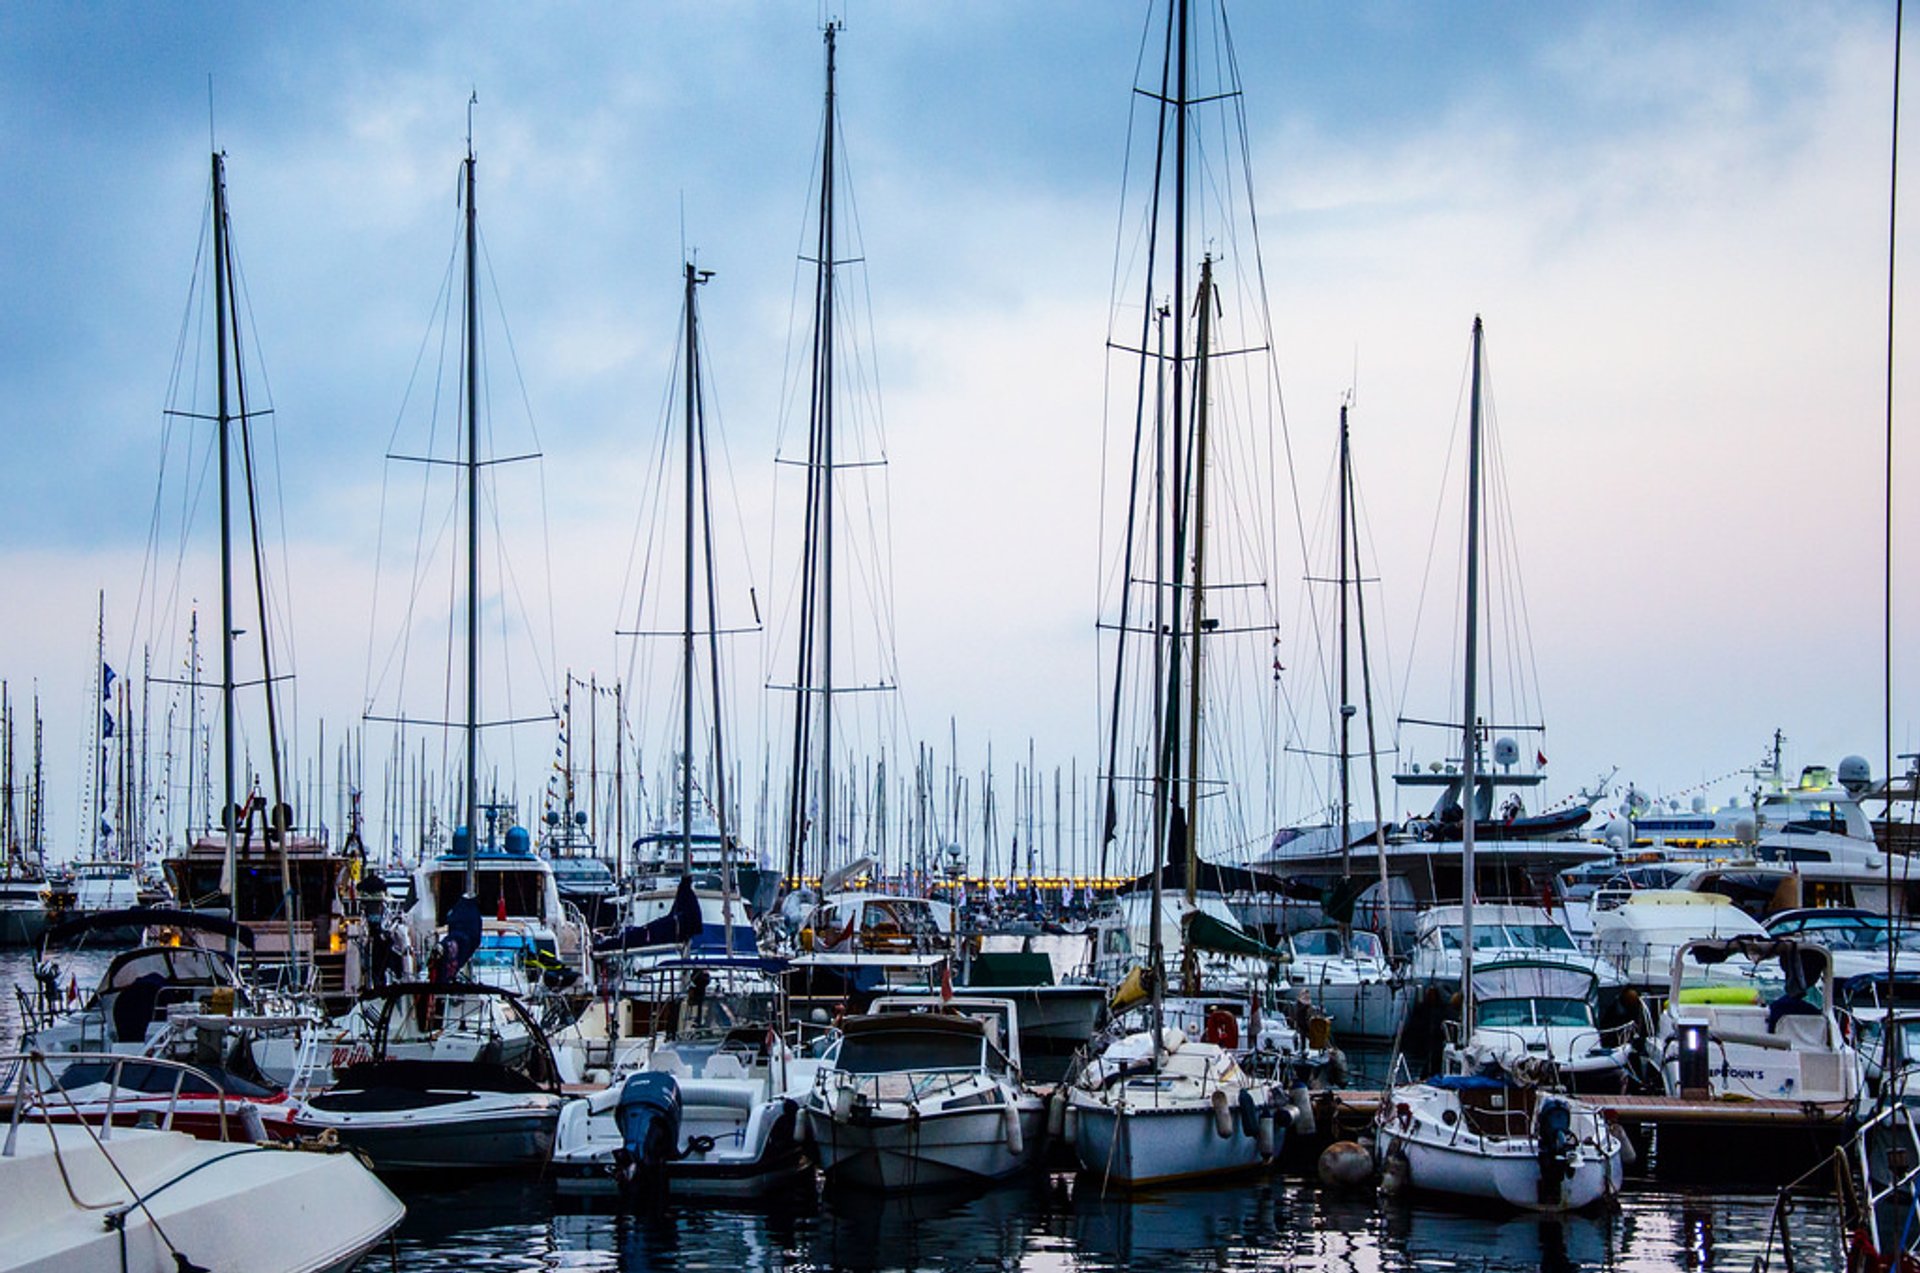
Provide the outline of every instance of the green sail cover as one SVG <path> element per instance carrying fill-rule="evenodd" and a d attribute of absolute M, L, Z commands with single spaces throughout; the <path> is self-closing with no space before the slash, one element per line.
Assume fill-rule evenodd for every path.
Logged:
<path fill-rule="evenodd" d="M 1191 911 L 1183 918 L 1184 942 L 1190 948 L 1221 954 L 1276 960 L 1288 959 L 1286 953 L 1264 944 L 1240 929 L 1201 911 Z"/>

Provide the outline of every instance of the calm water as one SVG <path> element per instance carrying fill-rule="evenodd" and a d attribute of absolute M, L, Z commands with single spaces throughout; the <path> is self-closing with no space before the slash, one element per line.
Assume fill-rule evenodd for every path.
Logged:
<path fill-rule="evenodd" d="M 859 1270 L 1212 1270 L 1587 1270 L 1749 1270 L 1769 1246 L 1770 1195 L 1672 1191 L 1637 1183 L 1612 1213 L 1553 1222 L 1490 1215 L 1462 1216 L 1431 1208 L 1342 1196 L 1281 1176 L 1220 1188 L 1171 1191 L 1126 1200 L 1067 1174 L 969 1196 L 888 1200 L 819 1194 L 811 1189 L 749 1209 L 675 1203 L 641 1215 L 556 1203 L 538 1178 L 432 1187 L 410 1182 L 396 1187 L 410 1209 L 393 1242 L 362 1267 L 405 1273 L 432 1270 Z M 1793 1214 L 1797 1270 L 1842 1270 L 1834 1209 L 1809 1203 Z M 11 1041 L 19 1025 L 10 986 L 30 980 L 31 959 L 21 952 L 0 950 L 0 1032 Z M 97 978 L 104 956 L 67 959 L 85 987 Z M 1770 1267 L 1784 1269 L 1776 1244 Z"/>

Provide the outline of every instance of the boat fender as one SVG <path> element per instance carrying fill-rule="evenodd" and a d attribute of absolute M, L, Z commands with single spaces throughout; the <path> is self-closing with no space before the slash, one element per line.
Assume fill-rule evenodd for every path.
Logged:
<path fill-rule="evenodd" d="M 1279 1141 L 1275 1118 L 1272 1112 L 1263 1111 L 1256 1119 L 1255 1130 L 1255 1139 L 1258 1150 L 1263 1159 L 1272 1159 L 1276 1154 Z"/>
<path fill-rule="evenodd" d="M 1372 1153 L 1358 1141 L 1342 1140 L 1330 1144 L 1320 1155 L 1317 1165 L 1317 1174 L 1322 1184 L 1337 1188 L 1357 1188 L 1366 1184 L 1374 1175 L 1375 1165 Z"/>
<path fill-rule="evenodd" d="M 1066 1106 L 1063 1119 L 1062 1134 L 1066 1141 L 1073 1142 L 1077 1140 L 1077 1135 L 1079 1116 L 1077 1108 L 1070 1102 Z"/>
<path fill-rule="evenodd" d="M 1391 1143 L 1380 1166 L 1379 1188 L 1382 1193 L 1391 1196 L 1402 1192 L 1410 1182 L 1410 1165 L 1403 1145 L 1397 1140 Z"/>
<path fill-rule="evenodd" d="M 1211 1102 L 1215 1129 L 1218 1136 L 1223 1139 L 1230 1138 L 1234 1133 L 1234 1122 L 1231 1104 L 1224 1090 L 1217 1089 L 1212 1093 Z"/>
<path fill-rule="evenodd" d="M 855 1094 L 851 1087 L 842 1086 L 836 1089 L 832 1098 L 831 1115 L 834 1122 L 843 1123 L 851 1120 Z"/>
<path fill-rule="evenodd" d="M 1066 1110 L 1066 1099 L 1063 1092 L 1057 1091 L 1048 1100 L 1047 1131 L 1050 1138 L 1057 1138 L 1061 1136 L 1064 1129 Z"/>
<path fill-rule="evenodd" d="M 267 1142 L 268 1138 L 261 1113 L 257 1105 L 252 1102 L 244 1102 L 239 1105 L 238 1112 L 242 1140 L 250 1144 L 262 1144 Z"/>
<path fill-rule="evenodd" d="M 1009 1101 L 1003 1108 L 1002 1118 L 1004 1143 L 1009 1154 L 1017 1159 L 1025 1154 L 1024 1131 L 1021 1124 L 1020 1109 L 1016 1103 Z"/>
<path fill-rule="evenodd" d="M 1257 1134 L 1259 1121 L 1262 1111 L 1260 1102 L 1251 1088 L 1241 1088 L 1237 1103 L 1239 1119 L 1243 1134 L 1251 1138 Z"/>
<path fill-rule="evenodd" d="M 1293 1111 L 1293 1119 L 1291 1126 L 1295 1134 L 1307 1137 L 1313 1136 L 1317 1130 L 1317 1124 L 1313 1110 L 1311 1094 L 1305 1084 L 1296 1084 L 1289 1093 L 1289 1103 Z"/>
<path fill-rule="evenodd" d="M 1334 1047 L 1329 1054 L 1328 1076 L 1334 1087 L 1346 1087 L 1350 1077 L 1350 1068 L 1348 1058 L 1342 1049 Z"/>

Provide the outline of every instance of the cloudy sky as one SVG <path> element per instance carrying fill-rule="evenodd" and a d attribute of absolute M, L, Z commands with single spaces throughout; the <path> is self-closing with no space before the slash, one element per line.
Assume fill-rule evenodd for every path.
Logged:
<path fill-rule="evenodd" d="M 1485 315 L 1508 510 L 1556 796 L 1610 773 L 1671 793 L 1753 762 L 1779 726 L 1792 763 L 1880 753 L 1881 489 L 1891 5 L 1448 5 L 1246 5 L 1233 13 L 1285 420 L 1301 507 L 1274 510 L 1295 550 L 1276 589 L 1294 699 L 1324 699 L 1300 582 L 1324 523 L 1337 408 L 1350 392 L 1382 668 L 1409 714 L 1444 711 L 1453 574 L 1427 563 L 1457 553 L 1457 524 L 1435 510 L 1450 482 L 1469 324 Z M 376 551 L 395 499 L 387 463 L 450 256 L 470 92 L 488 259 L 544 459 L 532 490 L 552 567 L 551 669 L 620 677 L 634 529 L 671 384 L 684 250 L 718 273 L 701 298 L 743 549 L 760 598 L 785 595 L 769 546 L 792 322 L 819 129 L 822 8 L 811 3 L 633 5 L 328 6 L 16 5 L 0 10 L 1 405 L 7 441 L 0 561 L 11 605 L 0 631 L 0 677 L 44 701 L 55 851 L 77 838 L 96 592 L 106 590 L 109 662 L 143 640 L 138 599 L 169 588 L 211 603 L 204 544 L 148 566 L 166 409 L 206 210 L 210 132 L 224 152 L 250 313 L 270 393 L 302 741 L 356 724 L 369 699 Z M 944 743 L 955 720 L 964 769 L 1026 753 L 1088 773 L 1099 744 L 1096 660 L 1105 351 L 1143 7 L 1102 3 L 849 4 L 841 43 L 841 107 L 886 443 L 898 677 L 912 734 Z M 1913 749 L 1912 660 L 1895 660 L 1895 750 Z M 1313 819 L 1325 776 L 1283 781 L 1283 818 Z M 1897 634 L 1914 632 L 1914 565 L 1896 548 Z M 1905 445 L 1895 477 L 1920 478 Z"/>

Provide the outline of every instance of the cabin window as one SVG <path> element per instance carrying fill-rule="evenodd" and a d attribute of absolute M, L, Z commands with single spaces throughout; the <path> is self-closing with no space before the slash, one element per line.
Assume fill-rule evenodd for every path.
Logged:
<path fill-rule="evenodd" d="M 544 919 L 544 874 L 536 871 L 505 871 L 480 869 L 476 873 L 476 899 L 483 918 L 495 918 L 500 912 L 500 901 L 504 896 L 508 918 Z M 438 872 L 435 879 L 436 899 L 436 924 L 445 924 L 448 910 L 464 893 L 465 873 L 455 869 Z"/>
<path fill-rule="evenodd" d="M 236 919 L 243 924 L 285 921 L 287 898 L 277 860 L 254 855 L 236 861 L 237 894 Z M 184 906 L 191 908 L 226 909 L 227 893 L 221 886 L 222 862 L 215 860 L 170 861 L 167 869 Z M 299 919 L 308 920 L 332 912 L 338 866 L 334 860 L 297 860 L 290 861 Z"/>
<path fill-rule="evenodd" d="M 976 1034 L 957 1035 L 944 1032 L 896 1029 L 869 1035 L 849 1035 L 843 1038 L 838 1063 L 840 1071 L 856 1074 L 874 1074 L 979 1068 L 983 1062 L 983 1036 Z"/>

